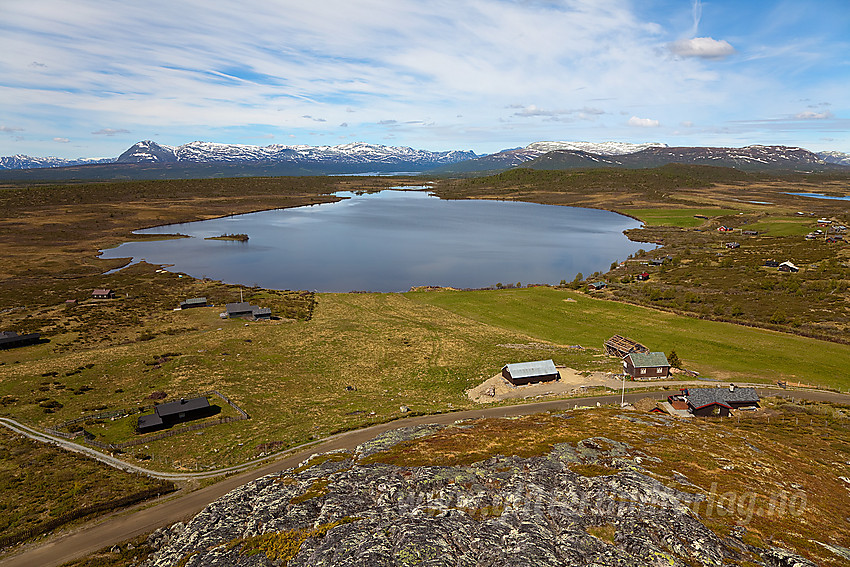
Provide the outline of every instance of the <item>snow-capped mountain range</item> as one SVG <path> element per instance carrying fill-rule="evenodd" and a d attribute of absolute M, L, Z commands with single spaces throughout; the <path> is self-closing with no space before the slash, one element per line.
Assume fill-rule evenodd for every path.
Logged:
<path fill-rule="evenodd" d="M 0 158 L 0 170 L 21 170 L 78 166 L 94 164 L 137 165 L 152 165 L 196 167 L 200 164 L 219 164 L 257 166 L 280 164 L 305 168 L 318 167 L 325 172 L 333 172 L 335 167 L 341 172 L 368 171 L 372 166 L 383 171 L 423 171 L 436 168 L 447 171 L 481 171 L 503 169 L 518 166 L 554 152 L 577 166 L 603 166 L 648 167 L 669 162 L 714 164 L 732 167 L 784 166 L 795 167 L 802 164 L 850 166 L 850 154 L 838 152 L 821 152 L 816 154 L 803 149 L 781 146 L 750 146 L 742 148 L 712 148 L 708 147 L 678 148 L 655 142 L 637 144 L 621 142 L 538 141 L 521 148 L 508 149 L 494 154 L 479 156 L 471 151 L 454 151 L 434 152 L 404 147 L 354 143 L 332 146 L 286 145 L 277 144 L 265 146 L 214 143 L 197 141 L 174 147 L 148 140 L 138 142 L 116 158 L 81 158 L 73 160 L 51 157 L 33 157 L 21 155 Z"/>
<path fill-rule="evenodd" d="M 176 147 L 159 144 L 149 140 L 136 143 L 117 158 L 89 160 L 84 159 L 66 160 L 59 158 L 36 158 L 20 155 L 0 159 L 0 169 L 20 169 L 75 166 L 90 163 L 144 164 L 163 163 L 223 163 L 248 164 L 282 162 L 311 164 L 320 163 L 397 165 L 401 167 L 410 166 L 417 170 L 471 159 L 478 157 L 473 151 L 456 151 L 434 152 L 410 148 L 356 143 L 333 146 L 281 145 L 262 146 L 214 143 L 196 141 Z"/>

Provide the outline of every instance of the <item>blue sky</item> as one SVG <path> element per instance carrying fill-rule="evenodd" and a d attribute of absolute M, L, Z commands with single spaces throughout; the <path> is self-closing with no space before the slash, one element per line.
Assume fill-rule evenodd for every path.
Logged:
<path fill-rule="evenodd" d="M 465 149 L 486 153 L 543 140 L 661 142 L 671 145 L 730 146 L 777 144 L 850 152 L 850 1 L 680 0 L 278 0 L 218 1 L 0 0 L 0 155 L 79 157 L 115 156 L 140 139 L 175 145 L 197 140 L 241 144 L 328 145 L 363 142 L 436 150 Z"/>

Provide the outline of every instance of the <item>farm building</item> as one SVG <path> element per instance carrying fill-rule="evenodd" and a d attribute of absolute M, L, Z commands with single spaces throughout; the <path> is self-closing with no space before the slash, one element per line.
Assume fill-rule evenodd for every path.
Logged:
<path fill-rule="evenodd" d="M 237 303 L 230 303 L 226 304 L 226 313 L 222 314 L 222 317 L 229 318 L 245 318 L 255 320 L 267 320 L 271 318 L 271 309 L 252 305 L 247 302 L 241 302 Z"/>
<path fill-rule="evenodd" d="M 21 335 L 15 332 L 9 331 L 2 331 L 0 334 L 0 349 L 6 349 L 20 347 L 35 344 L 40 342 L 40 334 L 36 333 Z"/>
<path fill-rule="evenodd" d="M 740 244 L 737 242 L 729 242 L 725 244 L 726 248 L 731 249 L 735 249 L 740 247 Z"/>
<path fill-rule="evenodd" d="M 507 364 L 502 369 L 502 376 L 514 385 L 520 385 L 558 380 L 560 376 L 553 361 L 549 360 Z"/>
<path fill-rule="evenodd" d="M 114 291 L 110 289 L 95 289 L 92 293 L 92 299 L 114 299 L 115 297 Z"/>
<path fill-rule="evenodd" d="M 786 261 L 779 264 L 778 270 L 784 272 L 795 272 L 793 273 L 799 272 L 799 268 L 790 261 Z"/>
<path fill-rule="evenodd" d="M 769 267 L 777 267 L 781 264 L 778 261 L 774 260 L 770 259 L 772 260 L 767 260 L 764 262 L 764 266 Z"/>
<path fill-rule="evenodd" d="M 254 306 L 252 306 L 252 315 L 254 320 L 267 320 L 271 319 L 271 309 L 269 308 Z"/>
<path fill-rule="evenodd" d="M 647 272 L 642 272 L 635 277 L 639 281 L 645 281 L 649 279 L 649 273 Z"/>
<path fill-rule="evenodd" d="M 631 339 L 619 335 L 615 335 L 604 342 L 604 350 L 605 354 L 622 358 L 628 354 L 633 352 L 644 353 L 648 353 L 649 349 L 645 346 Z"/>
<path fill-rule="evenodd" d="M 198 307 L 207 307 L 207 297 L 199 297 L 197 298 L 192 298 L 185 300 L 180 303 L 180 309 L 186 309 Z"/>
<path fill-rule="evenodd" d="M 662 352 L 653 352 L 647 353 L 637 352 L 633 352 L 626 355 L 623 359 L 624 371 L 635 380 L 650 380 L 668 378 L 670 370 L 670 365 L 664 353 Z"/>
<path fill-rule="evenodd" d="M 605 282 L 593 282 L 587 285 L 589 289 L 598 291 L 607 287 L 607 283 Z"/>
<path fill-rule="evenodd" d="M 742 408 L 758 408 L 760 399 L 755 389 L 750 387 L 740 387 L 730 384 L 729 388 L 683 388 L 680 395 L 668 396 L 668 401 L 676 407 L 686 404 L 689 412 L 695 416 L 729 416 L 732 410 Z"/>
<path fill-rule="evenodd" d="M 155 406 L 153 414 L 139 417 L 137 429 L 139 433 L 143 433 L 173 426 L 178 423 L 189 421 L 212 415 L 219 411 L 218 407 L 210 405 L 206 396 L 189 399 L 181 398 L 180 400 L 169 402 Z"/>

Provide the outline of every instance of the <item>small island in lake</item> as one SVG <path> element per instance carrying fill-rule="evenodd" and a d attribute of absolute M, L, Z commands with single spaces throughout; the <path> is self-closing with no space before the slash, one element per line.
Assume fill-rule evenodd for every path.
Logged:
<path fill-rule="evenodd" d="M 243 242 L 248 241 L 249 238 L 247 234 L 224 234 L 214 237 L 208 237 L 204 240 L 224 240 L 239 241 Z"/>

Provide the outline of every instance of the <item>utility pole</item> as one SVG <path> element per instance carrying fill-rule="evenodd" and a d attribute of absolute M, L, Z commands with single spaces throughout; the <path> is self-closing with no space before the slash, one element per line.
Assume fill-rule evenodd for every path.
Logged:
<path fill-rule="evenodd" d="M 623 362 L 623 373 L 622 382 L 621 403 L 621 408 L 624 407 L 624 392 L 625 388 L 626 366 L 627 368 L 626 363 L 624 359 Z"/>

